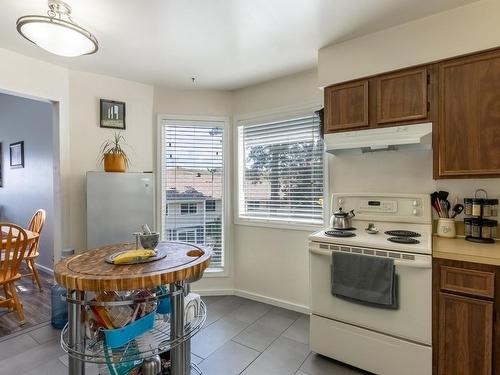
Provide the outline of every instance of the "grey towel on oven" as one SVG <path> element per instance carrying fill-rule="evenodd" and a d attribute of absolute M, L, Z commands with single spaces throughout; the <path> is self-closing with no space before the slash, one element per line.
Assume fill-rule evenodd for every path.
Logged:
<path fill-rule="evenodd" d="M 332 252 L 332 258 L 331 275 L 332 295 L 354 302 L 382 308 L 394 309 L 398 309 L 397 290 L 397 279 L 393 259 L 339 252 Z"/>

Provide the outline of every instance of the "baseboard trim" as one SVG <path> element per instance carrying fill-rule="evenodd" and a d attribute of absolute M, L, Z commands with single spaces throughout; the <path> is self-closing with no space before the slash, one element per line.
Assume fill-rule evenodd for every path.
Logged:
<path fill-rule="evenodd" d="M 198 289 L 192 288 L 192 291 L 202 296 L 217 296 L 234 295 L 234 290 L 232 289 Z"/>
<path fill-rule="evenodd" d="M 37 263 L 35 263 L 37 268 L 38 269 L 43 272 L 48 274 L 53 275 L 54 273 L 55 272 L 51 269 L 45 266 L 41 265 Z"/>
<path fill-rule="evenodd" d="M 265 296 L 243 290 L 234 289 L 234 295 L 264 303 L 283 308 L 290 310 L 296 311 L 301 313 L 308 314 L 311 312 L 308 306 L 297 304 L 282 300 L 270 297 Z"/>
<path fill-rule="evenodd" d="M 235 289 L 193 289 L 193 291 L 203 296 L 217 296 L 234 295 L 245 298 L 275 306 L 295 311 L 306 314 L 310 314 L 310 310 L 308 306 L 297 304 L 282 300 L 261 295 L 243 290 Z"/>

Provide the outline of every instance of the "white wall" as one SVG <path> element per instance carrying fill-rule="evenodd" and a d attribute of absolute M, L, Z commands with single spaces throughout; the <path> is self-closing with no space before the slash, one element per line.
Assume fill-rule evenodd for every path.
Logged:
<path fill-rule="evenodd" d="M 68 89 L 69 83 L 67 70 L 63 68 L 18 54 L 4 49 L 0 49 L 0 90 L 31 97 L 46 99 L 53 101 L 53 112 L 59 123 L 59 137 L 54 140 L 54 145 L 59 161 L 59 170 L 54 171 L 55 176 L 61 175 L 55 178 L 54 185 L 55 192 L 60 198 L 61 204 L 56 200 L 55 205 L 54 220 L 55 224 L 54 253 L 56 260 L 59 256 L 62 248 L 70 246 L 71 242 L 68 223 L 70 215 L 69 208 L 70 199 L 68 186 L 69 182 L 69 159 L 70 144 L 68 119 L 69 109 L 69 98 Z"/>
<path fill-rule="evenodd" d="M 324 86 L 366 76 L 494 47 L 500 46 L 500 23 L 497 18 L 500 13 L 500 0 L 483 0 L 352 40 L 320 49 L 318 65 L 318 85 Z M 428 192 L 436 189 L 447 190 L 462 197 L 471 196 L 476 188 L 485 188 L 491 196 L 500 197 L 500 179 L 486 179 L 432 180 L 432 152 L 399 151 L 336 157 L 330 155 L 330 187 L 337 192 L 360 192 L 364 191 L 387 192 L 395 191 L 408 192 Z"/>
<path fill-rule="evenodd" d="M 432 173 L 432 151 L 394 151 L 392 152 L 381 152 L 355 155 L 329 156 L 330 178 L 329 185 L 332 192 L 374 192 L 429 193 L 436 190 L 445 190 L 450 192 L 453 196 L 457 195 L 461 198 L 473 196 L 474 191 L 479 188 L 485 188 L 491 197 L 500 197 L 500 179 L 461 179 L 433 180 Z M 462 215 L 457 218 L 461 221 Z"/>
<path fill-rule="evenodd" d="M 348 80 L 419 64 L 489 48 L 500 46 L 500 23 L 497 18 L 500 13 L 500 2 L 496 0 L 483 0 L 384 30 L 345 42 L 328 46 L 320 49 L 318 59 L 318 69 L 319 85 L 324 86 Z"/>
<path fill-rule="evenodd" d="M 0 221 L 15 223 L 26 228 L 32 216 L 37 209 L 43 208 L 47 213 L 47 218 L 40 239 L 40 255 L 36 262 L 52 270 L 53 264 L 54 232 L 54 192 L 53 188 L 54 180 L 53 168 L 55 155 L 53 145 L 54 126 L 52 108 L 50 103 L 0 93 L 0 141 L 2 145 L 0 156 L 2 165 L 3 185 L 0 189 Z M 24 141 L 24 168 L 11 168 L 9 145 L 19 141 Z"/>
<path fill-rule="evenodd" d="M 154 110 L 156 114 L 183 115 L 206 116 L 225 116 L 230 117 L 232 114 L 232 93 L 228 91 L 206 90 L 182 90 L 163 87 L 155 87 L 154 94 L 155 103 Z"/>
<path fill-rule="evenodd" d="M 496 0 L 486 0 L 342 43 L 322 48 L 319 52 L 318 77 L 311 71 L 240 90 L 234 92 L 234 113 L 236 117 L 246 113 L 273 110 L 281 106 L 302 105 L 312 101 L 322 102 L 322 93 L 318 87 L 479 50 L 500 46 L 500 24 L 497 17 L 500 12 L 500 2 Z M 309 275 L 306 243 L 308 232 L 241 226 L 235 226 L 236 249 L 235 260 L 235 288 L 253 294 L 261 295 L 299 305 L 308 305 L 308 283 Z M 357 155 L 329 156 L 329 192 L 410 192 L 425 193 L 437 190 L 447 190 L 460 197 L 471 196 L 476 188 L 485 188 L 491 196 L 500 197 L 500 179 L 488 179 L 432 180 L 432 151 L 399 151 Z M 254 277 L 257 268 L 261 277 Z"/>
<path fill-rule="evenodd" d="M 238 293 L 280 303 L 281 302 L 301 310 L 306 310 L 309 305 L 309 262 L 307 246 L 309 231 L 277 229 L 242 225 L 235 225 L 235 288 Z M 322 104 L 323 92 L 317 88 L 316 69 L 304 72 L 235 91 L 233 100 L 234 112 L 234 117 L 243 117 L 283 109 Z M 234 190 L 238 185 L 234 184 Z"/>
<path fill-rule="evenodd" d="M 98 162 L 98 152 L 103 141 L 113 136 L 114 130 L 99 127 L 99 99 L 102 98 L 126 102 L 126 130 L 122 133 L 130 147 L 129 153 L 132 164 L 129 171 L 153 171 L 153 161 L 154 149 L 152 124 L 153 118 L 153 86 L 95 74 L 76 71 L 69 71 L 70 114 L 71 156 L 70 188 L 71 202 L 70 209 L 72 213 L 70 219 L 71 241 L 73 247 L 78 250 L 86 248 L 86 207 L 85 176 L 87 171 L 102 170 L 102 166 Z"/>

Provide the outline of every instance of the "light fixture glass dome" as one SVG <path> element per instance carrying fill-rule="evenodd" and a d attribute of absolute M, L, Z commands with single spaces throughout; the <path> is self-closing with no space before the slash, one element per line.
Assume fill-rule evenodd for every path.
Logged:
<path fill-rule="evenodd" d="M 47 51 L 57 55 L 68 57 L 72 57 L 96 53 L 98 49 L 98 43 L 95 37 L 91 33 L 74 23 L 70 18 L 71 8 L 64 2 L 57 0 L 49 0 L 49 7 L 48 16 L 41 16 L 31 15 L 22 17 L 17 20 L 17 30 L 23 37 Z"/>

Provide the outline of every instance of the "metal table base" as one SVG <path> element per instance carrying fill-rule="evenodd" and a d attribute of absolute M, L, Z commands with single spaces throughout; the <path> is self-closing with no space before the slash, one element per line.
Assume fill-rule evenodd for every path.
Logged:
<path fill-rule="evenodd" d="M 170 285 L 170 305 L 171 305 L 170 318 L 171 340 L 181 338 L 185 335 L 184 312 L 184 300 L 185 294 L 189 293 L 190 285 L 183 282 L 177 282 Z M 68 345 L 71 348 L 85 347 L 84 304 L 68 303 Z M 191 346 L 190 337 L 171 349 L 171 375 L 191 375 Z M 68 375 L 85 375 L 85 362 L 68 354 Z M 81 301 L 85 301 L 86 296 L 84 292 L 72 290 L 68 290 L 68 297 L 74 300 Z"/>

